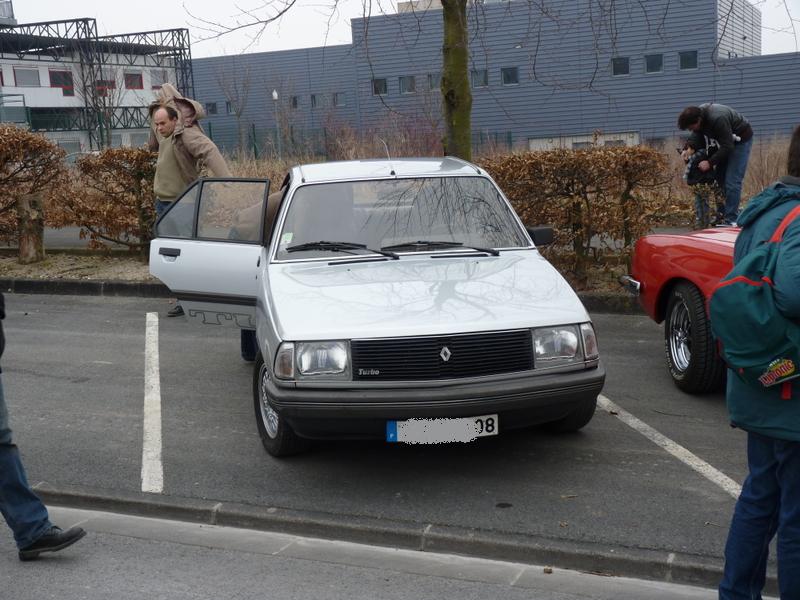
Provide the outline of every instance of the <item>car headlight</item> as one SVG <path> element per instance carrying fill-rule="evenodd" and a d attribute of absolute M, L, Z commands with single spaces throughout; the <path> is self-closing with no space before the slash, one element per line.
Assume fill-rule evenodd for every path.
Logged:
<path fill-rule="evenodd" d="M 281 379 L 310 378 L 321 376 L 330 376 L 337 378 L 349 376 L 349 352 L 348 343 L 344 341 L 320 341 L 318 342 L 286 342 L 282 343 L 276 355 L 275 364 L 275 376 Z"/>
<path fill-rule="evenodd" d="M 323 342 L 302 342 L 297 344 L 296 356 L 299 373 L 303 376 L 328 374 L 329 375 L 345 373 L 348 366 L 348 351 L 347 344 L 342 341 L 325 341 Z"/>
<path fill-rule="evenodd" d="M 533 330 L 534 368 L 551 368 L 583 362 L 583 355 L 577 325 L 539 328 Z"/>
<path fill-rule="evenodd" d="M 583 323 L 580 327 L 582 337 L 585 356 L 586 360 L 590 361 L 599 359 L 599 350 L 596 335 L 594 331 L 592 323 Z"/>

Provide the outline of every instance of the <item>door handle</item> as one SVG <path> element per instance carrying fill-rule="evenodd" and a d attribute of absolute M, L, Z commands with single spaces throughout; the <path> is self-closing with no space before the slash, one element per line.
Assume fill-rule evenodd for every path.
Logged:
<path fill-rule="evenodd" d="M 176 257 L 180 256 L 181 252 L 180 248 L 171 248 L 161 247 L 158 254 L 170 257 Z"/>

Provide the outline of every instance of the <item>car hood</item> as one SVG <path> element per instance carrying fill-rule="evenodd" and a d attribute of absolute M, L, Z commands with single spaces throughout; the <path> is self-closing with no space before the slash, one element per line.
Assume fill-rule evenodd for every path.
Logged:
<path fill-rule="evenodd" d="M 267 266 L 268 279 L 265 285 L 270 312 L 280 338 L 286 340 L 337 339 L 432 335 L 522 328 L 587 321 L 588 316 L 578 297 L 561 275 L 535 250 L 505 252 L 496 257 L 465 256 L 434 258 L 430 255 L 407 256 L 394 260 L 344 264 L 328 263 L 277 263 Z"/>

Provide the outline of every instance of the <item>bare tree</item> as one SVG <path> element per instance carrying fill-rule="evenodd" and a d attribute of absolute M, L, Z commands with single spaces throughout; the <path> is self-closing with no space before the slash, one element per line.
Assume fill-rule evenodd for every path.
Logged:
<path fill-rule="evenodd" d="M 246 66 L 242 68 L 235 64 L 232 68 L 219 67 L 215 74 L 215 78 L 222 91 L 227 103 L 226 108 L 229 114 L 233 114 L 237 121 L 238 143 L 240 150 L 243 151 L 245 138 L 244 125 L 242 121 L 242 116 L 247 107 L 251 86 L 250 66 Z"/>

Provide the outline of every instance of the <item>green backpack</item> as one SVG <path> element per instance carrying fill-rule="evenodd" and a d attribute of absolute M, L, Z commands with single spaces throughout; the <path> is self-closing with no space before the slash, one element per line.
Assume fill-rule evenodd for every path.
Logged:
<path fill-rule="evenodd" d="M 769 240 L 747 253 L 720 282 L 714 289 L 709 300 L 709 309 L 712 331 L 720 346 L 720 354 L 729 367 L 746 383 L 759 387 L 767 387 L 783 383 L 782 398 L 791 398 L 790 380 L 800 375 L 800 324 L 784 317 L 775 306 L 773 287 L 779 247 L 785 230 L 800 213 L 799 204 L 782 221 Z"/>

